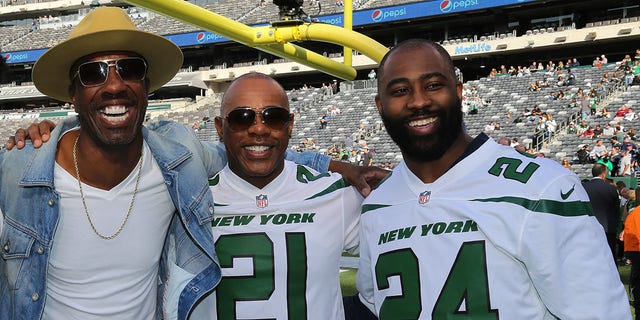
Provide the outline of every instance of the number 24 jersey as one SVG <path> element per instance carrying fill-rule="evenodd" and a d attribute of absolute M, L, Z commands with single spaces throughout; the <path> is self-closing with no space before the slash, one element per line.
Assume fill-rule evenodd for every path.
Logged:
<path fill-rule="evenodd" d="M 630 307 L 601 226 L 593 216 L 588 197 L 577 176 L 551 160 L 526 156 L 488 139 L 434 182 L 425 184 L 402 163 L 393 172 L 363 203 L 361 220 L 360 263 L 357 280 L 361 300 L 382 319 L 557 319 L 631 319 Z"/>

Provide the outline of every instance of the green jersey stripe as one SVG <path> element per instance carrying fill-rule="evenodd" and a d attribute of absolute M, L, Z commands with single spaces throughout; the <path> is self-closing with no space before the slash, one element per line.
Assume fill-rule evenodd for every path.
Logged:
<path fill-rule="evenodd" d="M 328 187 L 320 192 L 312 196 L 305 199 L 306 200 L 314 199 L 314 198 L 322 196 L 341 189 L 343 188 L 350 187 L 351 185 L 343 179 L 341 179 L 336 181 Z"/>
<path fill-rule="evenodd" d="M 553 214 L 566 217 L 573 216 L 593 215 L 592 207 L 589 202 L 583 201 L 561 202 L 563 201 L 549 200 L 545 199 L 535 200 L 517 197 L 494 197 L 496 198 L 474 199 L 470 201 L 487 202 L 506 202 L 521 206 L 530 211 Z"/>
<path fill-rule="evenodd" d="M 366 212 L 378 209 L 388 207 L 393 205 L 387 204 L 364 204 L 366 205 L 362 205 L 361 212 L 361 214 L 364 214 Z"/>

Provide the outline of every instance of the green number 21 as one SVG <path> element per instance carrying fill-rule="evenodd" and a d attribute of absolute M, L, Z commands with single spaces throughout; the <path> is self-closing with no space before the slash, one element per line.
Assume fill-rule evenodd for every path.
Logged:
<path fill-rule="evenodd" d="M 489 290 L 486 266 L 485 245 L 484 241 L 466 242 L 461 247 L 432 311 L 431 318 L 436 320 L 443 319 L 472 319 L 493 320 L 498 319 L 498 311 L 490 308 Z M 418 260 L 413 251 L 408 248 L 385 253 L 379 256 L 375 268 L 377 285 L 380 290 L 389 288 L 388 277 L 399 276 L 402 289 L 402 295 L 388 297 L 383 301 L 379 315 L 380 319 L 418 319 L 422 311 Z"/>
<path fill-rule="evenodd" d="M 253 233 L 249 234 L 232 234 L 220 236 L 215 245 L 222 268 L 233 268 L 234 259 L 241 258 L 252 258 L 254 275 L 244 276 L 223 277 L 216 290 L 218 319 L 222 320 L 229 319 L 236 319 L 236 301 L 268 300 L 275 290 L 275 282 L 274 275 L 275 271 L 274 250 L 274 244 L 265 233 Z M 287 260 L 287 307 L 289 319 L 307 319 L 306 290 L 307 259 L 304 233 L 285 233 Z"/>

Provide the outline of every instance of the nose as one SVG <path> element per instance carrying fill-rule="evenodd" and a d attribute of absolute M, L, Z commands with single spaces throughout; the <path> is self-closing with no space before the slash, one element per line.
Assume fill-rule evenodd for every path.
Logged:
<path fill-rule="evenodd" d="M 256 112 L 256 116 L 254 122 L 248 129 L 248 130 L 250 134 L 261 135 L 266 135 L 270 133 L 270 128 L 264 123 L 263 122 L 262 115 L 260 112 Z"/>
<path fill-rule="evenodd" d="M 431 99 L 427 97 L 427 95 L 425 91 L 419 88 L 414 87 L 411 92 L 407 106 L 412 109 L 421 109 L 426 107 L 431 104 Z"/>
<path fill-rule="evenodd" d="M 104 91 L 111 93 L 117 93 L 127 89 L 122 79 L 121 79 L 116 70 L 116 66 L 111 64 L 108 68 L 108 74 L 107 79 L 104 85 Z"/>

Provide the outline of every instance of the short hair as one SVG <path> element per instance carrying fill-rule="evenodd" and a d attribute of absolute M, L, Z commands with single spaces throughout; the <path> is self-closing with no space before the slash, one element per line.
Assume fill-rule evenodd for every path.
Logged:
<path fill-rule="evenodd" d="M 413 49 L 425 46 L 431 47 L 435 49 L 444 58 L 447 63 L 449 71 L 453 77 L 457 82 L 457 77 L 455 76 L 454 65 L 450 55 L 447 50 L 437 43 L 433 41 L 425 39 L 415 38 L 413 39 L 406 40 L 399 43 L 385 54 L 380 63 L 378 69 L 378 87 L 379 89 L 381 79 L 383 75 L 385 67 L 386 62 L 389 56 L 395 52 L 401 50 L 409 49 Z"/>
<path fill-rule="evenodd" d="M 286 97 L 286 91 L 278 81 L 268 75 L 258 72 L 252 71 L 238 77 L 233 80 L 225 92 L 224 92 L 221 100 L 223 104 L 224 104 L 226 97 L 230 87 L 235 83 L 239 81 L 244 79 L 255 78 L 259 79 L 270 80 L 277 84 L 281 90 L 285 95 Z M 286 107 L 289 107 L 288 100 L 287 98 L 286 101 Z"/>
<path fill-rule="evenodd" d="M 607 172 L 608 169 L 607 168 L 605 165 L 598 163 L 592 167 L 592 176 L 595 177 L 602 175 L 602 174 Z"/>

